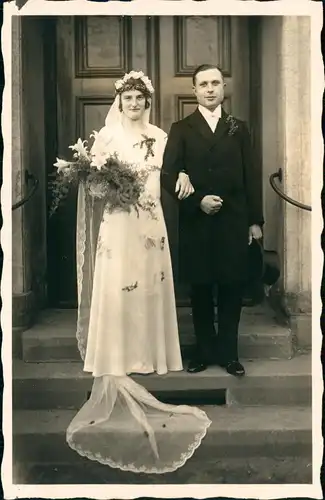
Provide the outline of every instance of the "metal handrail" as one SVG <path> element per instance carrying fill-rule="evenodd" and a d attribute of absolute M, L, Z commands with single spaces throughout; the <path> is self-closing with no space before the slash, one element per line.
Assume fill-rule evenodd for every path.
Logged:
<path fill-rule="evenodd" d="M 271 186 L 276 193 L 283 199 L 287 202 L 295 206 L 304 210 L 311 211 L 312 211 L 312 207 L 295 200 L 285 194 L 276 184 L 275 180 L 277 177 L 281 183 L 282 181 L 282 170 L 281 167 L 278 171 L 270 175 L 269 181 Z"/>
<path fill-rule="evenodd" d="M 31 189 L 27 195 L 21 200 L 20 200 L 13 205 L 12 206 L 12 211 L 13 211 L 19 208 L 24 205 L 27 201 L 29 201 L 36 191 L 39 185 L 39 180 L 32 174 L 27 171 L 25 173 L 25 177 L 27 184 L 29 180 L 33 180 L 33 184 Z"/>

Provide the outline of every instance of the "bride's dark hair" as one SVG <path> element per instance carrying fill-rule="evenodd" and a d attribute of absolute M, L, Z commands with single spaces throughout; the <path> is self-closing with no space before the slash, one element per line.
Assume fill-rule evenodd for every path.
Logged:
<path fill-rule="evenodd" d="M 145 98 L 145 109 L 148 109 L 150 106 L 150 102 L 151 94 L 150 92 L 143 81 L 140 79 L 129 78 L 125 83 L 120 89 L 116 90 L 117 95 L 119 95 L 119 110 L 122 111 L 122 109 L 121 94 L 127 91 L 136 90 L 142 93 Z"/>

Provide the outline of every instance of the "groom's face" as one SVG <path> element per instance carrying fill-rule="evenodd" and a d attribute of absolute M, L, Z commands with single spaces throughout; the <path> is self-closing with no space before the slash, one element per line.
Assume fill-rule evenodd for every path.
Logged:
<path fill-rule="evenodd" d="M 212 111 L 221 104 L 224 98 L 224 90 L 225 84 L 221 72 L 216 68 L 208 69 L 200 72 L 196 75 L 195 82 L 193 89 L 197 99 L 198 104 Z"/>

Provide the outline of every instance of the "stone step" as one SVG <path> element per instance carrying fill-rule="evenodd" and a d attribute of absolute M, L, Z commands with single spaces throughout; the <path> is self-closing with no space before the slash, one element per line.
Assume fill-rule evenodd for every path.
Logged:
<path fill-rule="evenodd" d="M 280 485 L 291 484 L 307 485 L 312 483 L 312 471 L 311 460 L 307 457 L 247 457 L 238 459 L 226 457 L 206 460 L 203 467 L 198 464 L 194 457 L 185 464 L 182 469 L 162 476 L 158 475 L 133 474 L 106 467 L 95 462 L 84 462 L 77 464 L 22 464 L 15 462 L 14 479 L 14 484 L 57 485 L 68 485 L 83 484 L 87 485 L 110 484 L 167 484 L 223 484 L 263 485 L 268 484 Z"/>
<path fill-rule="evenodd" d="M 204 441 L 187 464 L 176 472 L 162 476 L 156 475 L 135 474 L 117 471 L 96 463 L 90 465 L 89 461 L 70 449 L 65 440 L 65 433 L 68 425 L 74 416 L 76 411 L 65 410 L 47 411 L 15 411 L 13 421 L 13 450 L 15 461 L 23 469 L 25 464 L 51 465 L 57 469 L 65 464 L 72 468 L 83 467 L 80 482 L 92 482 L 87 476 L 87 466 L 97 473 L 97 481 L 107 483 L 162 482 L 195 483 L 199 482 L 215 483 L 221 469 L 225 473 L 229 467 L 237 461 L 237 466 L 248 474 L 258 474 L 260 467 L 263 471 L 263 461 L 271 460 L 273 465 L 269 471 L 270 476 L 276 461 L 281 469 L 281 464 L 286 463 L 287 457 L 294 457 L 296 466 L 303 474 L 299 477 L 295 477 L 297 483 L 311 482 L 312 442 L 312 421 L 310 409 L 297 407 L 291 408 L 264 408 L 204 407 L 212 422 Z M 121 439 L 127 439 L 123 430 L 116 428 L 115 433 L 121 432 Z M 290 478 L 284 477 L 283 482 L 290 482 Z M 307 480 L 307 470 L 309 466 L 309 477 Z M 252 460 L 256 467 L 251 467 Z M 61 484 L 65 478 L 60 478 Z"/>
<path fill-rule="evenodd" d="M 79 361 L 80 358 L 76 343 L 75 333 L 76 329 L 76 310 L 46 310 L 40 316 L 37 323 L 33 327 L 22 334 L 23 359 L 27 362 L 38 362 Z M 293 355 L 293 337 L 291 332 L 287 327 L 278 324 L 272 312 L 268 311 L 245 309 L 242 316 L 239 339 L 239 353 L 241 358 L 256 359 L 290 359 Z M 195 342 L 191 317 L 190 308 L 178 308 L 178 317 L 181 343 L 184 357 L 186 357 Z"/>
<path fill-rule="evenodd" d="M 311 367 L 311 357 L 308 353 L 289 360 L 254 360 L 245 362 L 246 376 L 241 380 L 227 374 L 224 370 L 217 366 L 211 366 L 206 371 L 195 374 L 189 374 L 185 371 L 181 372 L 171 372 L 166 375 L 160 375 L 132 376 L 136 381 L 163 400 L 177 398 L 181 399 L 210 398 L 217 397 L 221 390 L 226 390 L 226 400 L 229 405 L 241 404 L 246 405 L 310 405 L 312 388 Z M 27 363 L 17 360 L 13 366 L 13 404 L 15 409 L 57 409 L 80 408 L 92 387 L 92 376 L 82 371 L 82 363 Z"/>

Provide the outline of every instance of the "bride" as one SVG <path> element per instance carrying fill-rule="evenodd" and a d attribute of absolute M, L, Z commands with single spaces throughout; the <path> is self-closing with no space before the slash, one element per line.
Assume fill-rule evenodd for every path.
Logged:
<path fill-rule="evenodd" d="M 149 123 L 151 99 L 154 90 L 150 81 L 142 72 L 131 72 L 115 83 L 116 96 L 102 129 L 97 134 L 91 151 L 94 165 L 101 166 L 109 155 L 114 155 L 145 175 L 145 188 L 141 196 L 142 210 L 108 212 L 98 198 L 91 196 L 92 191 L 80 185 L 78 194 L 77 239 L 78 316 L 77 331 L 78 348 L 84 363 L 84 371 L 91 373 L 94 379 L 90 397 L 72 421 L 67 430 L 67 444 L 81 455 L 112 467 L 135 472 L 158 473 L 171 472 L 182 466 L 192 455 L 203 439 L 211 422 L 203 411 L 194 407 L 163 404 L 155 398 L 142 386 L 134 381 L 130 375 L 156 373 L 160 375 L 183 369 L 179 341 L 172 270 L 167 234 L 160 199 L 160 170 L 167 136 L 161 129 Z M 184 173 L 176 187 L 180 197 L 190 194 L 193 189 Z"/>

